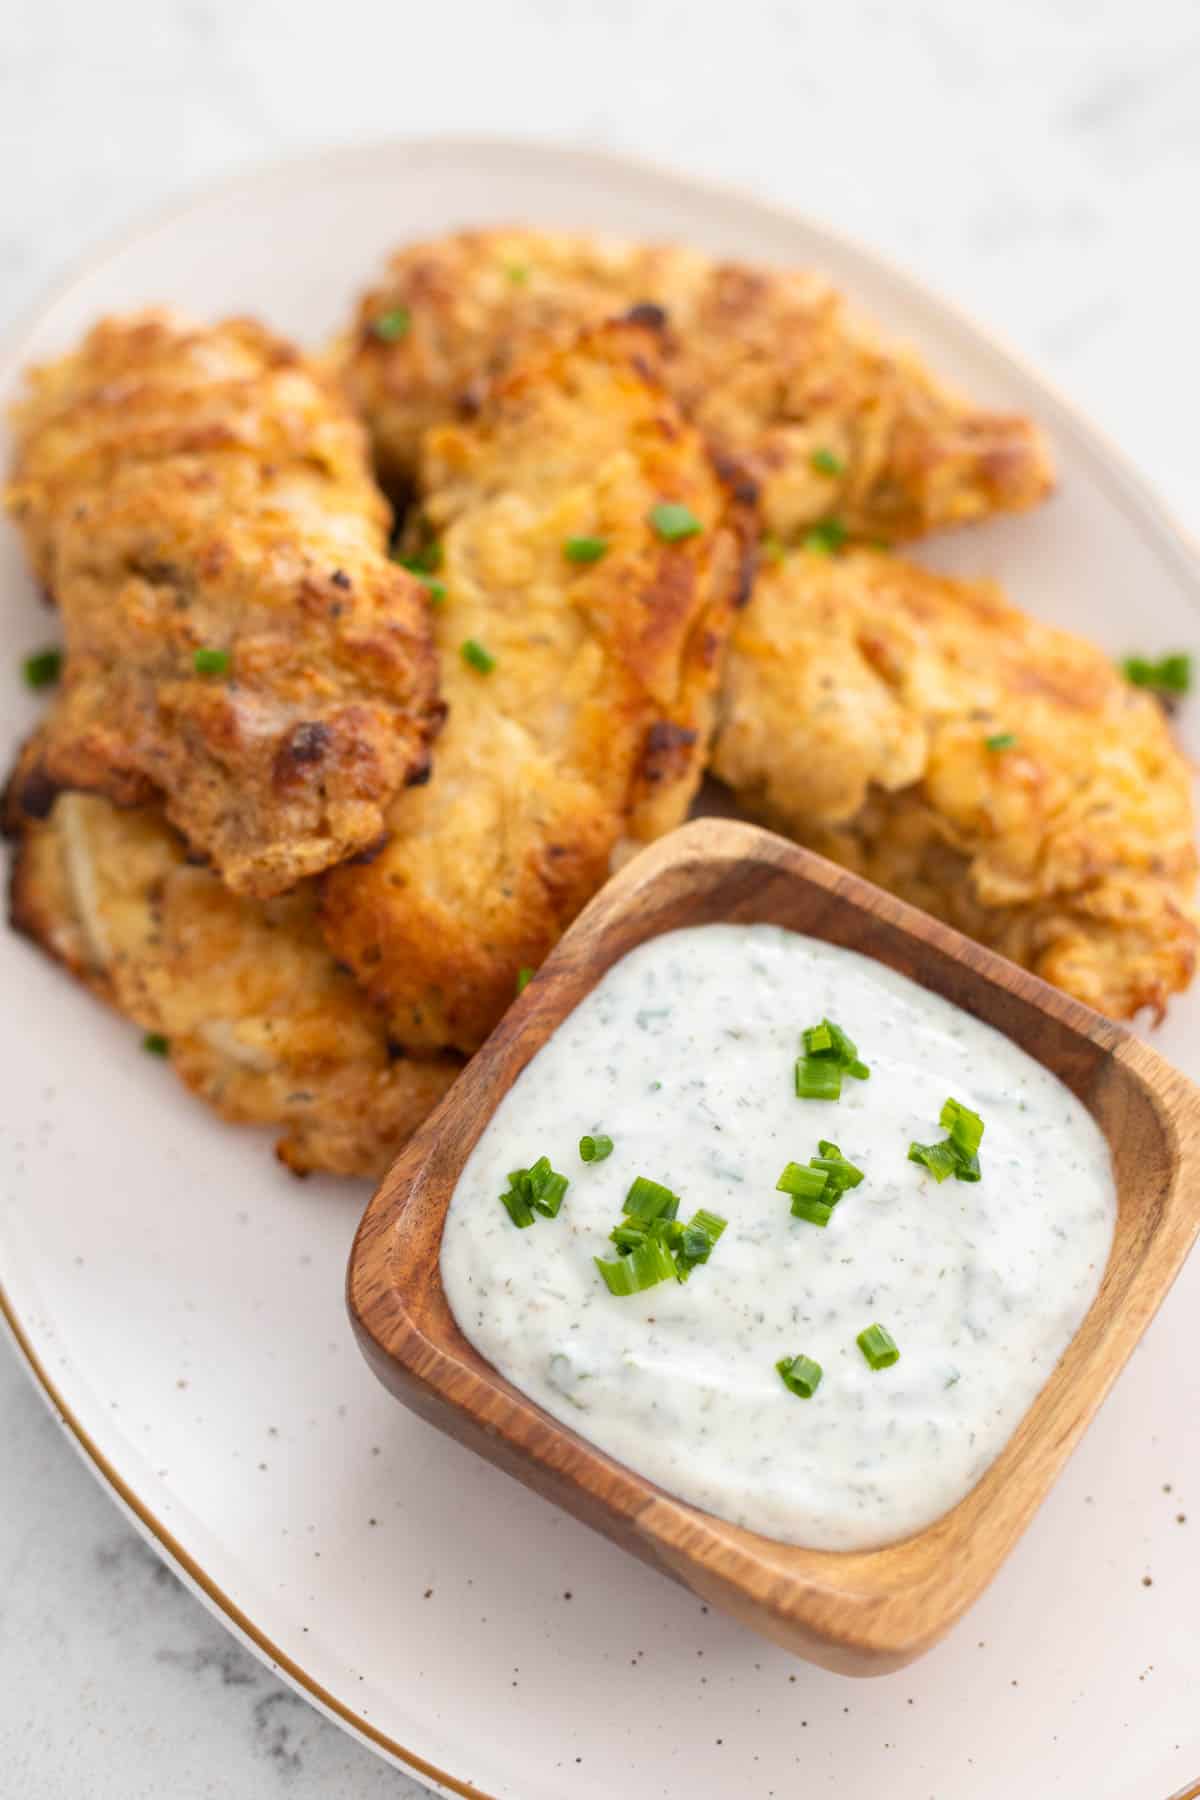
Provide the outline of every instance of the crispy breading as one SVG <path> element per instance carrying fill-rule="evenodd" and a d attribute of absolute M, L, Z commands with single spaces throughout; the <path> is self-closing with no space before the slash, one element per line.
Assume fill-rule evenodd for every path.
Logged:
<path fill-rule="evenodd" d="M 895 541 L 996 512 L 1025 509 L 1043 499 L 1053 482 L 1049 451 L 1031 421 L 981 410 L 934 379 L 913 354 L 882 341 L 820 275 L 715 260 L 687 248 L 520 229 L 465 231 L 402 249 L 390 261 L 379 284 L 363 297 L 339 355 L 351 399 L 368 423 L 382 477 L 397 492 L 412 481 L 423 431 L 478 403 L 488 384 L 522 356 L 537 336 L 566 340 L 579 328 L 632 308 L 665 310 L 670 328 L 663 369 L 671 394 L 708 436 L 718 455 L 741 462 L 760 484 L 766 528 L 790 542 L 821 521 L 835 519 L 854 537 Z"/>
<path fill-rule="evenodd" d="M 234 320 L 203 329 L 163 311 L 101 322 L 72 355 L 31 371 L 26 394 L 15 410 L 16 457 L 7 499 L 38 578 L 61 610 L 67 650 L 63 696 L 43 745 L 45 774 L 56 785 L 101 792 L 121 804 L 144 804 L 162 791 L 171 820 L 239 893 L 266 897 L 377 842 L 392 794 L 427 768 L 427 743 L 438 715 L 427 603 L 419 584 L 388 560 L 389 509 L 370 478 L 362 430 L 330 377 L 252 321 Z M 228 656 L 228 670 L 197 671 L 200 649 Z"/>
<path fill-rule="evenodd" d="M 1155 700 L 1127 685 L 1099 648 L 1015 610 L 993 585 L 946 579 L 886 554 L 862 551 L 833 558 L 802 552 L 764 571 L 734 633 L 726 663 L 712 768 L 750 812 L 1037 972 L 1100 1011 L 1122 1019 L 1147 1006 L 1158 1012 L 1193 977 L 1198 935 L 1192 901 L 1197 865 L 1190 771 Z"/>
<path fill-rule="evenodd" d="M 170 1060 L 181 1079 L 227 1120 L 279 1129 L 278 1156 L 293 1170 L 377 1177 L 452 1083 L 462 1061 L 449 1055 L 421 1061 L 393 1054 L 381 1019 L 327 950 L 316 920 L 312 883 L 265 903 L 235 897 L 206 869 L 188 864 L 185 847 L 156 806 L 120 810 L 98 796 L 61 792 L 41 820 L 20 811 L 20 775 L 10 803 L 10 826 L 16 837 L 11 889 L 11 920 L 97 994 L 138 1025 L 168 1038 Z"/>
<path fill-rule="evenodd" d="M 402 794 L 390 809 L 390 842 L 370 865 L 334 870 L 324 880 L 324 919 L 331 946 L 388 1012 L 394 1032 L 408 1044 L 476 1049 L 510 1002 L 520 967 L 536 965 L 626 851 L 681 821 L 699 780 L 709 733 L 719 661 L 736 601 L 751 577 L 746 508 L 725 493 L 697 436 L 652 379 L 655 334 L 644 327 L 611 323 L 523 365 L 495 387 L 478 421 L 434 430 L 426 440 L 421 485 L 424 520 L 441 541 L 444 604 L 435 613 L 448 712 L 428 786 Z M 649 518 L 660 501 L 686 506 L 701 528 L 693 535 L 666 542 Z M 564 546 L 573 538 L 600 539 L 605 549 L 598 561 L 571 561 Z M 477 671 L 460 653 L 472 639 L 495 661 L 490 673 Z"/>

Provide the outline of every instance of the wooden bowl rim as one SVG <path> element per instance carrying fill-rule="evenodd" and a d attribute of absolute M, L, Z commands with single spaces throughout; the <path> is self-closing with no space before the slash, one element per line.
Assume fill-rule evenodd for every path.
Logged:
<path fill-rule="evenodd" d="M 802 1653 L 860 1672 L 900 1666 L 935 1643 L 986 1586 L 1045 1496 L 1175 1278 L 1200 1228 L 1200 1090 L 1130 1031 L 872 884 L 765 830 L 738 821 L 704 818 L 687 823 L 637 855 L 593 899 L 438 1107 L 402 1152 L 365 1209 L 349 1260 L 346 1298 L 359 1343 L 381 1379 L 404 1378 L 399 1397 L 450 1429 L 454 1412 L 467 1415 L 487 1436 L 475 1446 L 563 1505 L 580 1498 L 590 1523 L 771 1635 L 801 1641 Z M 459 1173 L 496 1106 L 547 1038 L 631 943 L 608 953 L 626 919 L 651 912 L 655 893 L 684 871 L 712 875 L 748 864 L 787 877 L 871 918 L 948 965 L 964 969 L 981 993 L 1011 995 L 1095 1050 L 1105 1080 L 1117 1078 L 1148 1102 L 1172 1163 L 1170 1177 L 1120 1299 L 1093 1345 L 1094 1325 L 1115 1259 L 1116 1239 L 1099 1293 L 1053 1372 L 999 1455 L 971 1491 L 932 1524 L 901 1540 L 867 1551 L 814 1551 L 749 1532 L 668 1493 L 550 1415 L 488 1364 L 451 1321 L 452 1340 L 436 1341 L 413 1318 L 406 1295 L 422 1277 L 440 1289 L 440 1234 Z M 402 1267 L 398 1252 L 405 1219 L 428 1182 L 445 1178 L 431 1268 Z M 1040 1443 L 1060 1392 L 1083 1384 L 1075 1417 L 1051 1446 Z M 495 1088 L 462 1135 L 446 1129 L 457 1118 L 468 1117 L 489 1085 Z M 430 1164 L 449 1141 L 457 1144 L 450 1167 L 431 1176 Z M 1027 1479 L 1020 1466 L 1036 1448 L 1042 1465 Z M 590 940 L 589 954 L 577 965 L 576 948 Z M 387 1277 L 381 1287 L 371 1277 L 381 1264 Z M 689 924 L 685 915 L 661 931 Z"/>

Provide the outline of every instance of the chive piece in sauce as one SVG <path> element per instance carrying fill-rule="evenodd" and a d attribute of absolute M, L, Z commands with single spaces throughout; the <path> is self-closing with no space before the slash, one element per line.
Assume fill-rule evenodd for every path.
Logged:
<path fill-rule="evenodd" d="M 836 1100 L 840 1097 L 842 1085 L 842 1069 L 836 1062 L 816 1057 L 799 1057 L 795 1066 L 795 1090 L 798 1098 Z"/>
<path fill-rule="evenodd" d="M 514 1224 L 523 1229 L 533 1223 L 535 1213 L 550 1218 L 556 1217 L 569 1184 L 568 1178 L 553 1169 L 547 1156 L 542 1156 L 529 1168 L 510 1171 L 508 1191 L 500 1196 Z"/>
<path fill-rule="evenodd" d="M 1017 734 L 1011 731 L 1004 731 L 985 737 L 984 742 L 985 749 L 990 752 L 1002 752 L 1016 747 L 1018 743 Z"/>
<path fill-rule="evenodd" d="M 676 1273 L 674 1260 L 666 1244 L 656 1237 L 647 1236 L 641 1244 L 630 1250 L 629 1254 L 608 1260 L 597 1257 L 593 1259 L 610 1292 L 618 1296 L 627 1296 L 654 1286 L 665 1280 L 674 1278 Z"/>
<path fill-rule="evenodd" d="M 665 542 L 674 543 L 698 534 L 703 530 L 702 523 L 687 506 L 679 503 L 660 502 L 650 510 L 649 519 L 657 535 Z"/>
<path fill-rule="evenodd" d="M 958 1158 L 949 1140 L 941 1143 L 923 1145 L 916 1142 L 911 1142 L 906 1156 L 909 1161 L 924 1166 L 939 1184 L 956 1173 Z"/>
<path fill-rule="evenodd" d="M 951 1135 L 939 1144 L 924 1145 L 913 1142 L 909 1147 L 908 1160 L 923 1165 L 939 1183 L 953 1175 L 961 1181 L 978 1182 L 982 1177 L 977 1151 L 984 1135 L 984 1123 L 979 1115 L 959 1101 L 948 1097 L 941 1110 L 939 1122 Z"/>
<path fill-rule="evenodd" d="M 899 1360 L 900 1352 L 888 1331 L 875 1322 L 858 1334 L 856 1341 L 870 1367 L 876 1371 L 892 1365 Z"/>
<path fill-rule="evenodd" d="M 584 1135 L 579 1142 L 579 1153 L 582 1160 L 587 1163 L 603 1161 L 613 1152 L 613 1140 L 605 1134 Z"/>
<path fill-rule="evenodd" d="M 806 1057 L 832 1061 L 857 1079 L 868 1079 L 870 1070 L 859 1058 L 857 1046 L 845 1031 L 830 1019 L 824 1018 L 816 1025 L 803 1031 L 803 1049 Z"/>
<path fill-rule="evenodd" d="M 506 1209 L 513 1224 L 520 1230 L 534 1224 L 534 1213 L 521 1187 L 514 1183 L 499 1198 Z"/>
<path fill-rule="evenodd" d="M 785 1386 L 795 1396 L 808 1399 L 813 1397 L 822 1380 L 823 1372 L 822 1366 L 814 1360 L 802 1354 L 779 1359 L 775 1366 Z"/>
<path fill-rule="evenodd" d="M 708 1261 L 713 1248 L 727 1227 L 728 1220 L 705 1209 L 699 1209 L 682 1228 L 674 1248 L 677 1278 L 685 1281 L 693 1268 Z"/>
<path fill-rule="evenodd" d="M 27 657 L 23 664 L 23 674 L 26 685 L 31 689 L 39 690 L 56 684 L 60 678 L 63 659 L 62 651 L 57 648 L 48 648 Z"/>
<path fill-rule="evenodd" d="M 533 978 L 535 972 L 533 968 L 524 965 L 518 971 L 516 979 L 515 990 L 518 996 L 523 992 Z"/>
<path fill-rule="evenodd" d="M 660 1217 L 675 1219 L 679 1203 L 678 1196 L 665 1186 L 640 1175 L 632 1182 L 623 1205 L 623 1212 L 629 1217 L 644 1223 Z"/>
<path fill-rule="evenodd" d="M 984 1132 L 984 1124 L 980 1116 L 960 1102 L 948 1097 L 942 1108 L 939 1118 L 940 1125 L 949 1132 L 951 1141 L 959 1152 L 968 1158 L 979 1150 Z"/>
<path fill-rule="evenodd" d="M 563 552 L 567 561 L 579 565 L 587 565 L 597 562 L 606 554 L 608 547 L 607 540 L 594 536 L 577 536 L 566 539 L 563 545 Z"/>
<path fill-rule="evenodd" d="M 836 1199 L 832 1203 L 821 1199 L 798 1196 L 793 1199 L 791 1209 L 792 1216 L 799 1218 L 822 1228 L 826 1227 L 833 1213 Z"/>
<path fill-rule="evenodd" d="M 789 1161 L 776 1184 L 777 1190 L 798 1197 L 816 1199 L 822 1196 L 829 1180 L 828 1172 Z"/>
<path fill-rule="evenodd" d="M 791 1213 L 823 1228 L 845 1192 L 861 1183 L 865 1174 L 845 1159 L 837 1145 L 820 1139 L 820 1156 L 811 1159 L 808 1165 L 788 1162 L 777 1183 L 777 1189 L 793 1196 Z"/>
<path fill-rule="evenodd" d="M 228 673 L 231 665 L 231 653 L 226 649 L 203 647 L 196 649 L 193 654 L 193 665 L 196 672 L 202 675 L 222 675 Z"/>
<path fill-rule="evenodd" d="M 857 1187 L 865 1178 L 863 1171 L 848 1161 L 837 1145 L 827 1140 L 819 1140 L 819 1156 L 810 1159 L 810 1167 L 826 1171 L 831 1186 L 840 1193 Z"/>
<path fill-rule="evenodd" d="M 796 1094 L 802 1098 L 839 1099 L 843 1073 L 860 1080 L 869 1079 L 870 1069 L 859 1058 L 856 1044 L 836 1023 L 826 1018 L 803 1031 L 803 1054 L 797 1062 L 795 1073 Z"/>
<path fill-rule="evenodd" d="M 164 1034 L 155 1032 L 147 1032 L 142 1038 L 142 1048 L 146 1053 L 165 1058 L 169 1053 L 169 1040 Z"/>

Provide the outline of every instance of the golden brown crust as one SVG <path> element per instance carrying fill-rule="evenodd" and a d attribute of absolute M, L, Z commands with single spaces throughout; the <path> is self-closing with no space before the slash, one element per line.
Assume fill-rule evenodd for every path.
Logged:
<path fill-rule="evenodd" d="M 311 883 L 270 902 L 234 897 L 208 870 L 188 864 L 184 845 L 156 807 L 117 809 L 101 797 L 62 793 L 45 818 L 30 818 L 20 810 L 18 780 L 9 801 L 9 825 L 16 838 L 11 885 L 11 920 L 97 995 L 144 1029 L 168 1037 L 172 1064 L 182 1080 L 228 1121 L 272 1127 L 281 1133 L 276 1153 L 297 1174 L 318 1171 L 377 1178 L 453 1081 L 462 1061 L 449 1055 L 420 1061 L 392 1051 L 382 1021 L 325 947 L 316 920 Z"/>
<path fill-rule="evenodd" d="M 323 915 L 330 944 L 387 1011 L 397 1034 L 412 1045 L 476 1048 L 511 1001 L 519 968 L 536 965 L 627 849 L 670 828 L 684 817 L 702 769 L 721 654 L 738 592 L 749 521 L 716 479 L 700 442 L 653 380 L 654 334 L 630 325 L 609 325 L 523 365 L 498 384 L 476 422 L 434 430 L 426 441 L 421 487 L 425 523 L 442 541 L 445 602 L 435 614 L 448 713 L 429 784 L 401 795 L 390 810 L 390 841 L 370 866 L 336 869 L 324 881 Z M 683 503 L 703 526 L 699 533 L 670 544 L 650 524 L 649 512 L 660 501 Z M 608 546 L 602 558 L 586 565 L 569 562 L 563 546 L 572 537 L 599 537 Z M 481 674 L 461 660 L 460 645 L 474 638 L 496 659 L 492 673 Z"/>
<path fill-rule="evenodd" d="M 478 405 L 487 388 L 542 338 L 565 342 L 580 328 L 633 308 L 643 319 L 667 321 L 664 376 L 675 399 L 706 433 L 716 453 L 744 466 L 759 483 L 767 529 L 790 541 L 833 516 L 855 537 L 896 541 L 999 511 L 1023 510 L 1044 498 L 1053 481 L 1049 452 L 1029 420 L 982 411 L 936 382 L 913 355 L 882 343 L 823 279 L 810 273 L 717 262 L 691 249 L 517 229 L 465 231 L 400 250 L 390 261 L 380 284 L 363 297 L 340 355 L 351 400 L 368 423 L 383 479 L 398 491 L 412 482 L 423 430 Z"/>
<path fill-rule="evenodd" d="M 1190 773 L 1154 700 L 1126 684 L 1098 648 L 1020 613 L 992 586 L 945 579 L 891 556 L 862 551 L 832 559 L 802 552 L 763 572 L 729 647 L 712 768 L 754 815 L 969 933 L 1115 1018 L 1163 1007 L 1193 977 L 1199 936 L 1192 901 L 1197 865 Z M 988 738 L 1015 736 L 1011 749 L 988 749 Z"/>
<path fill-rule="evenodd" d="M 369 476 L 361 431 L 329 377 L 251 321 L 196 329 L 162 312 L 97 325 L 74 354 L 34 370 L 14 420 L 18 448 L 7 499 L 38 578 L 61 608 L 68 655 L 62 697 L 42 746 L 46 779 L 133 806 L 164 793 L 169 817 L 237 892 L 267 897 L 377 841 L 391 795 L 424 769 L 437 708 L 426 601 L 418 583 L 387 559 L 388 509 Z M 196 650 L 229 653 L 229 672 L 198 673 Z"/>

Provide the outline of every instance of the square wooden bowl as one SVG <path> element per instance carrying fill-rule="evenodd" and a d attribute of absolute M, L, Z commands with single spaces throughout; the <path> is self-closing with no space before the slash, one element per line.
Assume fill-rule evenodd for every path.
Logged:
<path fill-rule="evenodd" d="M 349 1266 L 348 1303 L 361 1346 L 380 1379 L 411 1408 L 699 1595 L 806 1658 L 847 1673 L 878 1673 L 900 1667 L 931 1646 L 983 1590 L 1033 1514 L 1177 1275 L 1200 1226 L 1200 1092 L 1130 1033 L 911 907 L 769 833 L 729 821 L 699 820 L 670 835 L 625 867 L 587 908 L 439 1107 L 397 1160 L 364 1214 Z M 1113 1248 L 1098 1296 L 1049 1381 L 999 1457 L 969 1494 L 933 1525 L 895 1544 L 862 1552 L 808 1551 L 741 1529 L 670 1495 L 544 1412 L 485 1361 L 460 1332 L 443 1292 L 439 1260 L 445 1214 L 462 1167 L 501 1098 L 556 1027 L 614 962 L 644 940 L 673 928 L 715 921 L 775 923 L 868 954 L 999 1028 L 1065 1082 L 1100 1123 L 1113 1158 L 1120 1203 Z"/>

